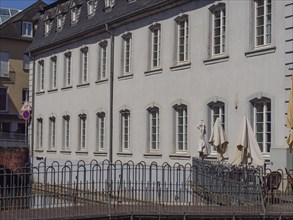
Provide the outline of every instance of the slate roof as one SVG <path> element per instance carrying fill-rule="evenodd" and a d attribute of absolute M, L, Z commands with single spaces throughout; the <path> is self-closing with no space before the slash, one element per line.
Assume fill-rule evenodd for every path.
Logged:
<path fill-rule="evenodd" d="M 38 12 L 41 11 L 46 4 L 40 0 L 35 3 L 17 14 L 6 21 L 0 25 L 0 37 L 12 38 L 17 39 L 24 39 L 22 36 L 21 29 L 21 21 L 28 21 L 33 22 L 33 17 L 35 17 Z M 33 40 L 30 38 L 24 38 L 29 40 Z"/>
<path fill-rule="evenodd" d="M 76 25 L 71 25 L 70 16 L 70 6 L 73 0 L 60 0 L 44 8 L 44 14 L 42 15 L 43 19 L 39 19 L 38 29 L 33 42 L 30 46 L 27 51 L 34 52 L 32 51 L 41 50 L 49 46 L 50 45 L 54 45 L 58 43 L 66 41 L 80 34 L 90 33 L 90 32 L 102 27 L 107 23 L 112 25 L 122 20 L 127 16 L 136 15 L 144 11 L 162 7 L 163 5 L 167 5 L 178 4 L 186 2 L 188 0 L 137 0 L 130 3 L 126 0 L 116 0 L 115 4 L 111 10 L 106 12 L 104 10 L 105 6 L 103 0 L 98 0 L 98 4 L 93 17 L 88 19 L 87 16 L 87 0 L 81 0 L 81 10 L 80 15 L 78 21 Z M 58 7 L 63 4 L 67 7 L 67 11 L 63 27 L 61 31 L 56 31 L 56 19 L 53 19 L 52 27 L 50 33 L 46 36 L 44 35 L 44 17 L 46 20 L 46 14 L 55 10 L 56 14 Z"/>

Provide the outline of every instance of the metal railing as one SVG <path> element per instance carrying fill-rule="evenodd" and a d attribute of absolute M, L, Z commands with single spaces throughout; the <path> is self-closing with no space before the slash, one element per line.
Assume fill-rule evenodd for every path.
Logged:
<path fill-rule="evenodd" d="M 278 215 L 293 216 L 293 190 L 284 190 L 286 186 L 286 179 L 282 179 L 284 173 L 281 173 L 281 179 L 277 176 L 269 177 L 270 171 L 259 168 L 245 167 L 234 167 L 227 165 L 209 163 L 194 159 L 193 164 L 182 165 L 177 163 L 173 165 L 166 163 L 159 165 L 154 162 L 148 166 L 145 162 L 135 164 L 131 161 L 124 163 L 118 161 L 111 163 L 107 160 L 100 162 L 94 160 L 87 164 L 83 161 L 73 164 L 70 160 L 61 165 L 56 161 L 49 165 L 42 162 L 35 167 L 29 166 L 11 171 L 4 168 L 0 169 L 0 219 L 49 219 L 103 217 L 122 215 L 197 215 L 218 216 L 222 215 L 233 216 L 237 215 L 241 216 Z"/>

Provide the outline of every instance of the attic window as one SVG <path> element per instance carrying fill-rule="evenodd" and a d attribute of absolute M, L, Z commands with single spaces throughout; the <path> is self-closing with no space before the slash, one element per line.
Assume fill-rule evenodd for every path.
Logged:
<path fill-rule="evenodd" d="M 89 0 L 87 3 L 87 15 L 90 16 L 88 17 L 93 16 L 94 12 L 95 12 L 95 8 L 96 2 L 95 0 Z"/>
<path fill-rule="evenodd" d="M 25 37 L 33 37 L 33 33 L 32 22 L 28 22 L 24 21 L 22 23 L 22 36 Z"/>
<path fill-rule="evenodd" d="M 105 11 L 110 9 L 114 6 L 115 2 L 115 0 L 105 0 Z"/>
<path fill-rule="evenodd" d="M 71 8 L 71 24 L 76 24 L 78 21 L 80 11 L 80 7 L 76 6 L 75 6 Z"/>
<path fill-rule="evenodd" d="M 57 25 L 56 23 L 57 30 L 60 30 L 62 28 L 64 17 L 63 15 L 58 15 L 57 18 Z"/>
<path fill-rule="evenodd" d="M 45 23 L 45 35 L 48 35 L 51 29 L 52 21 L 50 20 L 46 20 Z"/>

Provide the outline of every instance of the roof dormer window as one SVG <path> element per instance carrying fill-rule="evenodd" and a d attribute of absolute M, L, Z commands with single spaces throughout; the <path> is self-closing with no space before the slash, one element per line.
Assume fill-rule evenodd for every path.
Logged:
<path fill-rule="evenodd" d="M 33 31 L 32 22 L 23 21 L 22 24 L 22 36 L 25 37 L 33 37 Z"/>
<path fill-rule="evenodd" d="M 49 35 L 51 29 L 52 21 L 50 20 L 46 20 L 45 23 L 45 36 Z"/>
<path fill-rule="evenodd" d="M 87 13 L 88 17 L 93 16 L 94 15 L 96 2 L 95 0 L 89 0 L 87 3 Z"/>
<path fill-rule="evenodd" d="M 115 2 L 115 0 L 105 0 L 105 11 L 109 10 L 110 9 L 114 6 Z"/>
<path fill-rule="evenodd" d="M 56 25 L 57 31 L 62 29 L 64 17 L 63 15 L 59 15 L 58 14 L 57 19 Z"/>

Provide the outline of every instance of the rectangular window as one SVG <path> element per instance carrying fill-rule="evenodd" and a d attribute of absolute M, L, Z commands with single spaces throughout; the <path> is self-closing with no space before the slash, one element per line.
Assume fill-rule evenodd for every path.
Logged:
<path fill-rule="evenodd" d="M 56 122 L 55 117 L 50 117 L 49 120 L 49 143 L 50 149 L 55 149 L 56 145 Z"/>
<path fill-rule="evenodd" d="M 149 147 L 150 151 L 158 151 L 159 149 L 159 109 L 156 107 L 148 109 L 149 115 L 149 137 L 150 143 Z"/>
<path fill-rule="evenodd" d="M 65 86 L 70 86 L 71 84 L 71 52 L 67 52 L 66 54 L 65 52 L 65 78 L 64 83 L 65 81 L 64 86 L 67 87 Z"/>
<path fill-rule="evenodd" d="M 99 69 L 98 80 L 102 80 L 106 78 L 107 70 L 107 42 L 102 42 L 99 47 L 99 52 L 100 50 L 99 57 Z"/>
<path fill-rule="evenodd" d="M 121 112 L 121 141 L 122 151 L 126 151 L 130 150 L 130 111 L 126 110 Z"/>
<path fill-rule="evenodd" d="M 254 130 L 261 152 L 266 153 L 270 152 L 271 144 L 271 104 L 269 100 L 266 99 L 253 102 L 253 122 Z"/>
<path fill-rule="evenodd" d="M 188 47 L 188 33 L 189 29 L 188 24 L 188 18 L 187 16 L 183 16 L 183 18 L 179 18 L 179 19 L 177 22 L 177 29 L 178 33 L 177 34 L 178 38 L 177 41 L 178 48 L 177 49 L 177 61 L 179 62 L 183 62 L 188 61 L 188 52 L 189 54 Z"/>
<path fill-rule="evenodd" d="M 87 129 L 86 124 L 87 117 L 86 114 L 80 114 L 79 117 L 79 129 L 80 127 L 79 132 L 80 130 L 79 137 L 79 144 L 80 150 L 85 150 L 86 148 L 86 134 L 87 136 L 86 127 Z"/>
<path fill-rule="evenodd" d="M 129 33 L 124 36 L 123 37 L 123 70 L 124 74 L 128 74 L 131 73 L 131 69 L 132 51 L 132 42 L 131 33 L 130 35 Z"/>
<path fill-rule="evenodd" d="M 9 78 L 9 53 L 4 52 L 0 52 L 0 77 Z"/>
<path fill-rule="evenodd" d="M 57 88 L 57 57 L 55 56 L 51 58 L 51 81 L 50 79 L 51 83 L 51 89 L 53 89 Z"/>
<path fill-rule="evenodd" d="M 212 13 L 213 21 L 212 30 L 212 34 L 213 38 L 212 41 L 213 55 L 223 54 L 225 51 L 225 42 L 226 26 L 226 22 L 225 7 L 223 6 L 219 7 L 221 8 L 216 8 Z"/>
<path fill-rule="evenodd" d="M 0 112 L 3 111 L 8 111 L 8 94 L 7 90 L 9 89 L 1 87 L 0 88 Z"/>
<path fill-rule="evenodd" d="M 85 47 L 81 49 L 81 60 L 82 58 L 81 67 L 81 83 L 85 83 L 88 82 L 88 47 Z"/>
<path fill-rule="evenodd" d="M 161 32 L 159 27 L 158 27 L 151 30 L 152 38 L 152 43 L 151 60 L 151 68 L 155 68 L 160 67 L 160 56 L 161 38 Z"/>
<path fill-rule="evenodd" d="M 66 115 L 64 116 L 63 117 L 63 149 L 65 150 L 70 148 L 70 116 Z"/>
<path fill-rule="evenodd" d="M 57 17 L 57 21 L 56 26 L 57 30 L 60 30 L 62 28 L 63 22 L 63 15 L 58 15 Z"/>
<path fill-rule="evenodd" d="M 22 105 L 25 101 L 29 101 L 29 89 L 25 88 L 23 88 L 22 91 Z"/>
<path fill-rule="evenodd" d="M 27 37 L 33 37 L 33 29 L 32 22 L 28 22 L 24 21 L 22 23 L 22 36 Z"/>
<path fill-rule="evenodd" d="M 42 149 L 43 147 L 43 122 L 42 118 L 38 118 L 37 121 L 37 149 Z"/>
<path fill-rule="evenodd" d="M 209 128 L 213 128 L 217 118 L 219 118 L 221 120 L 221 124 L 224 130 L 225 128 L 225 106 L 223 102 L 217 101 L 219 102 L 213 102 L 208 105 L 209 109 Z M 212 151 L 216 151 L 216 148 L 213 148 Z M 208 132 L 211 133 L 211 132 L 212 131 Z M 208 135 L 210 135 L 209 133 Z"/>
<path fill-rule="evenodd" d="M 38 91 L 44 91 L 44 62 L 43 60 L 38 62 L 40 63 L 38 64 L 39 66 L 38 71 L 39 69 L 38 73 L 39 71 L 38 78 Z"/>
<path fill-rule="evenodd" d="M 23 55 L 23 69 L 25 70 L 29 70 L 30 59 L 29 56 L 25 55 Z"/>
<path fill-rule="evenodd" d="M 77 21 L 77 14 L 78 10 L 75 6 L 75 8 L 72 8 L 71 11 L 71 23 L 76 23 Z"/>
<path fill-rule="evenodd" d="M 176 127 L 175 125 L 176 131 L 176 152 L 186 152 L 187 150 L 187 111 L 187 107 L 183 105 L 182 105 L 175 107 L 176 119 Z"/>
<path fill-rule="evenodd" d="M 51 27 L 52 21 L 48 20 L 46 20 L 45 23 L 45 35 L 48 35 L 51 29 Z"/>
<path fill-rule="evenodd" d="M 94 2 L 95 1 L 91 0 L 87 2 L 87 12 L 88 16 L 92 15 L 94 12 Z"/>
<path fill-rule="evenodd" d="M 97 114 L 97 150 L 100 151 L 104 151 L 105 149 L 105 113 L 103 112 L 101 112 Z"/>
<path fill-rule="evenodd" d="M 272 29 L 271 31 L 272 25 L 272 7 L 271 5 L 272 1 L 270 0 L 255 0 L 255 46 L 260 46 L 267 45 L 271 43 L 271 39 Z"/>

